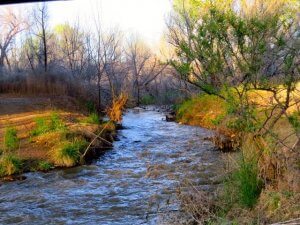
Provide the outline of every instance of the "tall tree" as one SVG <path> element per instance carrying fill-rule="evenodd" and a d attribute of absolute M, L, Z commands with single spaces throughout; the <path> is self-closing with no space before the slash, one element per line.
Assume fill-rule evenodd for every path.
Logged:
<path fill-rule="evenodd" d="M 136 38 L 132 38 L 129 43 L 126 51 L 127 59 L 128 66 L 131 72 L 133 83 L 133 87 L 134 93 L 136 97 L 136 102 L 138 106 L 141 102 L 141 92 L 143 89 L 147 89 L 149 84 L 153 81 L 162 73 L 166 66 L 161 64 L 155 55 L 153 54 L 148 46 L 140 40 Z"/>
<path fill-rule="evenodd" d="M 170 61 L 183 79 L 196 86 L 203 92 L 223 98 L 232 106 L 232 110 L 237 117 L 237 125 L 241 130 L 252 129 L 260 135 L 269 135 L 275 138 L 272 130 L 283 114 L 288 118 L 287 111 L 292 105 L 299 104 L 293 93 L 297 92 L 297 83 L 300 79 L 299 65 L 300 61 L 299 30 L 299 1 L 287 0 L 273 0 L 241 1 L 238 10 L 229 1 L 227 7 L 219 7 L 219 1 L 209 1 L 201 1 L 200 7 L 204 7 L 197 19 L 187 11 L 180 11 L 174 22 L 170 27 L 170 39 L 176 50 L 176 57 Z M 250 101 L 249 96 L 252 90 L 261 90 L 269 93 L 273 100 L 272 109 L 266 120 L 260 124 L 259 120 L 253 112 L 256 106 Z"/>
<path fill-rule="evenodd" d="M 84 59 L 86 49 L 84 48 L 86 47 L 84 41 L 84 34 L 80 29 L 78 22 L 73 25 L 73 26 L 68 24 L 68 23 L 60 25 L 58 25 L 55 29 L 56 33 L 58 37 L 59 46 L 59 50 L 62 51 L 62 55 L 63 59 L 66 59 L 67 63 L 67 67 L 68 67 L 73 77 L 77 75 L 81 75 L 82 74 L 85 62 L 85 57 Z"/>
<path fill-rule="evenodd" d="M 15 39 L 17 35 L 18 34 L 23 31 L 26 27 L 26 23 L 10 8 L 5 8 L 0 15 L 0 75 L 3 71 L 5 60 L 7 64 L 10 65 L 8 57 L 8 52 L 11 50 L 11 46 Z"/>
<path fill-rule="evenodd" d="M 37 5 L 37 6 L 33 11 L 33 23 L 36 25 L 32 27 L 34 28 L 34 33 L 36 36 L 40 41 L 39 58 L 43 65 L 44 71 L 47 72 L 48 70 L 49 51 L 48 44 L 50 37 L 50 32 L 48 31 L 49 25 L 48 23 L 49 19 L 49 15 L 48 8 L 46 3 L 44 3 Z"/>

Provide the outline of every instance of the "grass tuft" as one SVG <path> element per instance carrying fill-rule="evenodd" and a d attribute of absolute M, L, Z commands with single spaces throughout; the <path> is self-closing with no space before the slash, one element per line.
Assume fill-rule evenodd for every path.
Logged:
<path fill-rule="evenodd" d="M 38 169 L 42 171 L 46 171 L 50 170 L 53 166 L 52 164 L 46 161 L 40 161 L 38 164 Z"/>
<path fill-rule="evenodd" d="M 85 123 L 95 124 L 99 124 L 100 123 L 100 119 L 98 114 L 94 112 L 92 113 L 85 119 L 82 121 Z"/>
<path fill-rule="evenodd" d="M 66 141 L 56 148 L 53 151 L 52 157 L 55 164 L 59 166 L 63 166 L 70 167 L 75 165 L 79 162 L 80 158 L 81 152 L 87 146 L 87 142 L 82 140 L 73 140 L 72 142 Z"/>
<path fill-rule="evenodd" d="M 4 145 L 7 151 L 8 150 L 13 150 L 17 148 L 19 144 L 19 140 L 17 136 L 17 130 L 14 128 L 8 128 L 5 130 Z"/>
<path fill-rule="evenodd" d="M 54 113 L 51 114 L 50 120 L 46 120 L 46 118 L 36 118 L 35 123 L 36 121 L 36 127 L 35 129 L 31 131 L 31 136 L 39 136 L 39 135 L 54 131 L 64 130 L 66 127 L 62 120 L 59 118 L 58 114 Z"/>
<path fill-rule="evenodd" d="M 247 160 L 243 157 L 237 162 L 237 166 L 229 177 L 225 182 L 225 192 L 224 199 L 229 208 L 235 204 L 245 207 L 252 208 L 256 203 L 261 192 L 262 188 L 262 182 L 260 178 L 259 180 L 258 173 L 257 162 L 254 160 Z"/>
<path fill-rule="evenodd" d="M 60 119 L 58 114 L 56 113 L 52 113 L 50 119 L 50 131 L 55 131 L 64 130 L 66 127 L 62 120 Z"/>
<path fill-rule="evenodd" d="M 49 129 L 45 118 L 37 118 L 35 119 L 36 127 L 35 129 L 31 131 L 31 135 L 33 136 L 37 136 L 45 133 L 48 132 Z"/>
<path fill-rule="evenodd" d="M 21 170 L 22 165 L 22 161 L 17 157 L 13 155 L 2 155 L 0 159 L 0 176 L 5 176 L 15 174 L 20 172 Z"/>

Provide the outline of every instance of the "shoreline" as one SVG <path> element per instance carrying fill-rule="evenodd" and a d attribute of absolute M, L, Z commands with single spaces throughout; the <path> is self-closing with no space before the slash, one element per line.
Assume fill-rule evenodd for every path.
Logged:
<path fill-rule="evenodd" d="M 41 171 L 47 172 L 55 169 L 73 167 L 89 163 L 101 155 L 106 150 L 112 147 L 112 142 L 116 139 L 117 131 L 117 127 L 112 123 L 108 124 L 105 122 L 94 113 L 89 113 L 74 99 L 66 96 L 57 100 L 53 96 L 41 97 L 0 96 L 0 157 L 0 178 L 1 182 L 20 180 L 24 180 L 26 172 Z M 88 145 L 101 130 L 102 134 L 93 143 L 88 150 L 86 149 Z M 82 158 L 83 151 L 87 151 L 83 157 Z"/>

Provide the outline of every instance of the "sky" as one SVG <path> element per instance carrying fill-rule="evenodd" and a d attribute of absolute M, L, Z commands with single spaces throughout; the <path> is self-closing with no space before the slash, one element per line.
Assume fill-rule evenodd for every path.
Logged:
<path fill-rule="evenodd" d="M 150 45 L 156 45 L 160 40 L 166 28 L 165 21 L 171 10 L 172 4 L 172 0 L 71 0 L 67 1 L 48 2 L 50 16 L 50 23 L 53 27 L 58 24 L 66 22 L 74 23 L 79 17 L 80 25 L 88 29 L 94 27 L 93 25 L 98 13 L 101 21 L 101 25 L 104 30 L 117 27 L 127 36 L 133 35 L 137 35 L 145 40 Z M 15 5 L 13 7 L 17 8 L 23 11 L 31 8 L 34 3 Z"/>

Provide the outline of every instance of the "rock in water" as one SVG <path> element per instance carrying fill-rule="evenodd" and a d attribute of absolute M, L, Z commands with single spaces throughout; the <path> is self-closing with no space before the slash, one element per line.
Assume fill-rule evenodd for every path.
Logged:
<path fill-rule="evenodd" d="M 166 121 L 171 122 L 171 121 L 175 121 L 176 117 L 176 116 L 175 112 L 171 112 L 167 114 L 166 115 Z"/>

